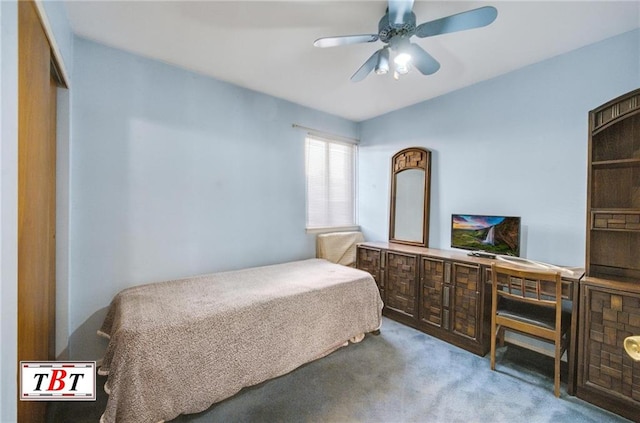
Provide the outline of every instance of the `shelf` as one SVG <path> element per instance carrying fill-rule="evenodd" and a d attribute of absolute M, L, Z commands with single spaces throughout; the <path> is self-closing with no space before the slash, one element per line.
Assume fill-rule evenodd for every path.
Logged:
<path fill-rule="evenodd" d="M 580 282 L 592 284 L 608 284 L 611 282 L 616 282 L 620 284 L 618 287 L 627 289 L 631 288 L 635 288 L 637 290 L 640 286 L 640 279 L 632 277 L 622 276 L 613 275 L 605 273 L 600 273 L 596 272 L 588 276 L 584 276 Z"/>
<path fill-rule="evenodd" d="M 630 233 L 640 233 L 640 229 L 634 229 L 614 228 L 599 228 L 593 227 L 589 229 L 593 230 L 591 231 L 606 232 L 611 232 Z"/>
<path fill-rule="evenodd" d="M 619 282 L 625 284 L 629 284 L 637 287 L 640 286 L 640 280 L 631 276 L 626 276 L 612 275 L 607 273 L 595 272 L 588 276 L 583 277 L 582 281 L 587 282 L 591 282 L 610 281 Z"/>
<path fill-rule="evenodd" d="M 598 213 L 621 214 L 640 214 L 640 208 L 638 207 L 599 207 L 591 207 L 591 214 Z"/>
<path fill-rule="evenodd" d="M 591 165 L 595 168 L 612 168 L 635 167 L 640 167 L 640 158 L 631 158 L 627 159 L 609 160 L 597 161 L 593 161 Z"/>

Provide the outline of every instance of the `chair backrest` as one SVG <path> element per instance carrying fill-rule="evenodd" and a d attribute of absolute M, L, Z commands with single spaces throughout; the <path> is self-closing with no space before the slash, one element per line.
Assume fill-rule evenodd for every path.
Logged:
<path fill-rule="evenodd" d="M 500 297 L 546 307 L 558 309 L 558 313 L 560 313 L 562 304 L 562 284 L 560 272 L 524 269 L 492 263 L 492 282 L 494 294 L 498 296 L 497 301 Z"/>

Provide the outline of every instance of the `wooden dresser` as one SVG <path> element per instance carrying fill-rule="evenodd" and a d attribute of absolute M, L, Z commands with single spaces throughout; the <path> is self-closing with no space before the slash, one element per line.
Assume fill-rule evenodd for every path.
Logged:
<path fill-rule="evenodd" d="M 388 317 L 484 357 L 490 349 L 491 280 L 490 273 L 491 264 L 496 260 L 470 256 L 462 252 L 419 247 L 385 242 L 369 242 L 358 244 L 356 267 L 369 272 L 377 282 L 385 307 L 382 313 Z M 582 268 L 563 271 L 563 296 L 572 301 L 573 307 L 571 333 L 571 345 L 568 356 L 569 371 L 568 393 L 573 394 L 575 389 L 578 306 L 578 294 L 579 282 L 584 273 Z"/>

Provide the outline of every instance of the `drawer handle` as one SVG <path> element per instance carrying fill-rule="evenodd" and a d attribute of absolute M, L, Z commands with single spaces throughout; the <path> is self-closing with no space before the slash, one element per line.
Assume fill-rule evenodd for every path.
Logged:
<path fill-rule="evenodd" d="M 635 361 L 640 361 L 640 336 L 630 336 L 624 339 L 624 348 L 628 355 Z"/>
<path fill-rule="evenodd" d="M 443 281 L 447 284 L 450 284 L 451 282 L 451 263 L 446 262 L 445 264 L 445 268 L 444 277 L 445 281 Z"/>

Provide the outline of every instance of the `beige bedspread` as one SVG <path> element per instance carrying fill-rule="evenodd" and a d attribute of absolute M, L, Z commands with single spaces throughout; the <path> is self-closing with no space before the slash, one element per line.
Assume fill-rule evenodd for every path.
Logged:
<path fill-rule="evenodd" d="M 247 387 L 287 373 L 301 365 L 330 353 L 354 336 L 378 329 L 381 323 L 382 303 L 375 282 L 368 273 L 317 259 L 201 276 L 128 288 L 115 295 L 99 334 L 110 339 L 100 372 L 109 375 L 105 387 L 109 395 L 107 406 L 101 419 L 103 423 L 154 422 L 172 419 L 182 414 L 199 412 Z"/>

